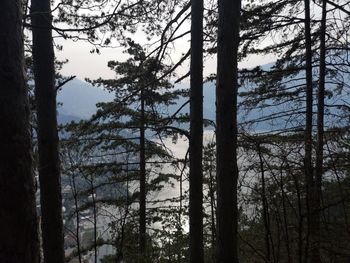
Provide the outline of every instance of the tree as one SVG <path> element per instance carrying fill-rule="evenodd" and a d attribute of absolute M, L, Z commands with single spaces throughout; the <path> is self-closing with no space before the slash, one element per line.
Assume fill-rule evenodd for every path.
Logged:
<path fill-rule="evenodd" d="M 35 187 L 32 166 L 32 159 L 31 138 L 29 120 L 28 92 L 25 84 L 22 24 L 22 1 L 7 0 L 2 2 L 0 13 L 0 44 L 1 48 L 0 57 L 0 118 L 1 122 L 0 135 L 0 191 L 1 199 L 0 204 L 1 208 L 0 217 L 1 230 L 0 247 L 0 262 L 39 263 L 39 245 L 37 231 L 37 223 L 35 199 Z"/>
<path fill-rule="evenodd" d="M 146 229 L 149 224 L 158 222 L 163 219 L 156 213 L 162 213 L 162 209 L 157 209 L 156 205 L 164 201 L 147 200 L 147 196 L 162 189 L 168 183 L 177 178 L 173 173 L 165 174 L 161 172 L 162 165 L 175 165 L 177 162 L 163 144 L 163 138 L 174 135 L 179 128 L 171 126 L 183 121 L 181 116 L 173 115 L 171 108 L 179 97 L 188 93 L 182 90 L 174 90 L 164 73 L 169 69 L 152 57 L 147 57 L 141 46 L 128 39 L 126 44 L 127 50 L 131 57 L 126 62 L 110 61 L 108 65 L 116 74 L 116 79 L 99 79 L 91 82 L 101 86 L 115 94 L 115 98 L 112 102 L 99 103 L 97 112 L 90 120 L 73 125 L 68 130 L 73 133 L 69 140 L 77 141 L 83 152 L 84 148 L 90 152 L 89 161 L 84 165 L 83 170 L 90 170 L 91 176 L 98 177 L 106 176 L 112 181 L 117 179 L 121 183 L 127 183 L 134 192 L 129 198 L 130 206 L 128 214 L 128 220 L 132 218 L 134 226 L 139 226 L 139 252 L 137 259 L 149 262 L 152 257 L 149 250 L 152 246 L 151 235 Z M 130 156 L 130 161 L 126 163 L 122 158 L 126 155 Z M 139 206 L 130 205 L 137 201 Z M 129 171 L 126 176 L 125 171 Z M 133 221 L 138 220 L 138 224 Z M 127 222 L 123 225 L 131 223 Z"/>
<path fill-rule="evenodd" d="M 145 262 L 146 252 L 146 190 L 146 164 L 145 141 L 145 121 L 146 123 L 145 114 L 145 87 L 146 83 L 140 83 L 139 90 L 140 88 L 140 112 L 139 116 L 140 134 L 140 138 L 139 142 L 140 148 L 139 152 L 140 170 L 140 194 L 139 201 L 140 205 L 139 212 L 140 213 L 139 220 L 139 236 L 140 262 Z M 150 69 L 146 74 L 150 74 L 154 69 Z M 143 62 L 141 60 L 141 65 Z"/>
<path fill-rule="evenodd" d="M 238 246 L 237 239 L 238 231 L 237 188 L 238 175 L 237 158 L 237 103 L 238 81 L 238 56 L 239 34 L 239 22 L 241 2 L 238 0 L 233 1 L 229 0 L 219 0 L 219 7 L 218 37 L 217 52 L 217 72 L 216 95 L 216 126 L 217 172 L 217 255 L 217 261 L 225 263 L 238 262 Z"/>
<path fill-rule="evenodd" d="M 262 117 L 256 117 L 252 120 L 243 123 L 248 124 L 254 123 L 257 130 L 263 130 L 263 135 L 269 133 L 272 138 L 278 139 L 277 134 L 285 135 L 284 140 L 291 139 L 293 133 L 295 142 L 304 136 L 303 150 L 299 149 L 299 154 L 304 155 L 304 163 L 302 167 L 304 174 L 304 179 L 295 184 L 300 195 L 301 200 L 304 204 L 300 206 L 299 221 L 299 261 L 306 260 L 318 262 L 327 255 L 327 249 L 322 249 L 324 243 L 331 244 L 326 238 L 330 230 L 324 213 L 322 202 L 322 163 L 327 163 L 328 153 L 323 154 L 324 143 L 322 141 L 325 134 L 336 134 L 337 127 L 347 127 L 346 121 L 342 122 L 338 117 L 343 115 L 337 110 L 346 106 L 342 103 L 337 103 L 337 97 L 345 91 L 347 87 L 343 80 L 347 78 L 349 65 L 345 60 L 344 45 L 347 41 L 340 36 L 348 33 L 347 22 L 338 13 L 339 9 L 327 9 L 318 2 L 300 1 L 270 1 L 253 10 L 251 14 L 256 14 L 258 20 L 264 19 L 259 26 L 248 27 L 255 23 L 253 19 L 246 15 L 245 34 L 243 38 L 245 41 L 244 52 L 258 54 L 276 54 L 277 60 L 272 66 L 268 65 L 249 71 L 242 71 L 242 79 L 255 78 L 249 85 L 254 92 L 241 92 L 250 97 L 242 99 L 242 104 L 248 105 L 255 112 L 263 112 Z M 253 48 L 256 39 L 263 39 L 268 36 L 267 32 L 271 33 L 271 44 L 259 42 L 259 46 Z M 326 180 L 333 180 L 337 177 L 334 172 L 330 172 L 325 168 Z M 317 81 L 319 87 L 317 95 L 318 107 L 314 105 Z M 313 125 L 317 113 L 317 131 Z M 327 48 L 323 47 L 324 43 L 325 35 L 327 39 Z M 304 15 L 302 20 L 297 13 Z M 314 144 L 316 152 L 313 156 L 313 150 Z M 321 70 L 317 79 L 318 68 Z M 335 140 L 336 136 L 329 136 Z"/>
<path fill-rule="evenodd" d="M 204 201 L 203 199 L 204 207 L 204 245 L 207 249 L 208 256 L 206 258 L 208 262 L 215 262 L 216 232 L 216 188 L 215 159 L 215 146 L 214 134 L 208 143 L 204 145 L 203 152 L 203 179 Z"/>
<path fill-rule="evenodd" d="M 190 76 L 190 128 L 189 151 L 189 220 L 190 228 L 189 241 L 190 257 L 189 262 L 195 263 L 196 262 L 200 263 L 204 262 L 203 241 L 203 173 L 202 165 L 203 143 L 203 0 L 191 0 L 191 53 Z"/>
<path fill-rule="evenodd" d="M 316 240 L 319 229 L 319 224 L 318 213 L 315 213 L 315 207 L 316 203 L 314 174 L 313 169 L 312 156 L 313 134 L 312 136 L 313 116 L 313 83 L 312 60 L 311 20 L 310 17 L 310 4 L 309 0 L 304 1 L 305 8 L 304 12 L 305 16 L 304 23 L 305 47 L 305 53 L 306 63 L 305 67 L 306 83 L 306 109 L 305 116 L 306 114 L 305 133 L 304 132 L 305 140 L 305 169 L 306 191 L 307 213 L 307 219 L 308 229 L 306 249 L 306 259 L 308 254 L 308 246 L 310 246 L 310 262 L 320 262 L 320 255 L 316 252 L 318 251 Z"/>
<path fill-rule="evenodd" d="M 318 88 L 317 99 L 317 126 L 316 157 L 314 175 L 314 192 L 313 194 L 315 199 L 314 208 L 314 215 L 316 219 L 316 231 L 317 231 L 314 235 L 315 248 L 311 250 L 311 262 L 321 262 L 321 243 L 320 215 L 322 192 L 322 188 L 323 162 L 324 154 L 323 156 L 324 138 L 324 119 L 325 109 L 324 105 L 325 95 L 326 62 L 326 36 L 327 2 L 326 0 L 322 0 L 322 15 L 321 19 L 320 42 L 319 82 Z"/>
<path fill-rule="evenodd" d="M 45 262 L 60 263 L 64 262 L 63 229 L 61 188 L 60 177 L 60 167 L 58 147 L 58 133 L 57 128 L 56 105 L 55 68 L 55 61 L 51 28 L 52 24 L 50 1 L 40 1 L 32 0 L 31 12 L 33 40 L 33 59 L 35 86 L 35 95 L 37 114 L 39 166 L 40 195 L 42 222 L 42 233 L 44 258 Z"/>

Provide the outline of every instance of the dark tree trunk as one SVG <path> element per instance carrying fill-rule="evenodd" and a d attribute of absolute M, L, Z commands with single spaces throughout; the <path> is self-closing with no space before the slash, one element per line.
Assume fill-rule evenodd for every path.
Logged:
<path fill-rule="evenodd" d="M 289 226 L 287 209 L 286 204 L 286 197 L 285 188 L 284 190 L 285 184 L 283 179 L 284 177 L 284 170 L 285 162 L 287 162 L 287 157 L 283 157 L 282 162 L 280 168 L 280 189 L 282 197 L 283 218 L 283 219 L 285 235 L 285 244 L 287 253 L 288 263 L 292 263 L 292 259 L 290 249 L 290 242 L 289 231 L 288 226 Z"/>
<path fill-rule="evenodd" d="M 35 199 L 35 189 L 32 166 L 31 137 L 29 119 L 28 95 L 25 83 L 24 70 L 22 23 L 22 2 L 18 0 L 5 0 L 1 2 L 0 15 L 0 133 L 0 237 L 0 263 L 39 263 L 39 248 Z"/>
<path fill-rule="evenodd" d="M 209 176 L 209 193 L 210 201 L 211 221 L 211 246 L 212 252 L 211 259 L 212 257 L 212 262 L 216 262 L 215 252 L 216 242 L 216 234 L 215 215 L 216 211 L 215 204 L 215 196 L 214 177 L 211 169 L 210 167 Z"/>
<path fill-rule="evenodd" d="M 79 263 L 82 263 L 81 243 L 80 238 L 80 218 L 78 200 L 78 194 L 76 186 L 75 177 L 74 171 L 71 176 L 72 176 L 72 183 L 71 181 L 73 196 L 75 209 L 76 223 L 76 234 L 75 232 L 76 237 L 77 249 Z"/>
<path fill-rule="evenodd" d="M 189 262 L 194 263 L 200 263 L 204 262 L 203 240 L 203 181 L 202 163 L 203 143 L 203 0 L 191 0 L 191 54 L 190 77 L 190 129 L 189 152 L 190 169 L 189 172 L 189 217 L 190 223 L 189 244 L 189 252 L 190 258 Z"/>
<path fill-rule="evenodd" d="M 146 262 L 145 255 L 146 257 L 146 178 L 145 143 L 145 111 L 144 90 L 144 86 L 141 89 L 141 94 L 140 98 L 141 102 L 140 117 L 140 171 L 140 198 L 139 203 L 140 201 L 139 216 L 139 242 L 140 262 Z"/>
<path fill-rule="evenodd" d="M 318 216 L 314 213 L 315 209 L 315 184 L 313 176 L 312 153 L 312 135 L 313 113 L 313 87 L 312 64 L 312 53 L 311 30 L 310 7 L 310 0 L 304 0 L 305 8 L 305 18 L 304 23 L 305 29 L 305 33 L 306 78 L 306 115 L 305 138 L 305 170 L 306 192 L 307 217 L 308 225 L 308 230 L 306 244 L 305 260 L 308 261 L 309 250 L 311 255 L 310 262 L 320 262 L 314 250 L 316 246 L 315 239 L 317 234 Z"/>
<path fill-rule="evenodd" d="M 44 261 L 48 263 L 60 263 L 64 262 L 63 230 L 61 189 L 60 180 L 60 169 L 58 147 L 58 139 L 56 109 L 56 94 L 55 81 L 54 54 L 52 38 L 51 25 L 52 20 L 49 0 L 32 0 L 32 6 L 31 13 L 33 28 L 33 53 L 35 84 L 35 91 L 37 111 L 38 127 L 39 176 L 40 182 L 42 221 L 42 233 L 43 243 Z"/>
<path fill-rule="evenodd" d="M 120 263 L 123 262 L 124 254 L 124 248 L 125 230 L 125 226 L 127 221 L 127 217 L 129 212 L 129 207 L 130 203 L 129 199 L 129 190 L 128 167 L 129 165 L 127 160 L 126 167 L 126 172 L 125 170 L 126 176 L 126 192 L 125 209 L 124 216 L 121 225 L 121 229 L 119 246 L 119 250 L 117 250 L 116 263 Z"/>
<path fill-rule="evenodd" d="M 237 155 L 237 100 L 238 82 L 237 57 L 239 41 L 239 24 L 240 8 L 241 2 L 238 0 L 219 0 L 219 19 L 218 30 L 217 63 L 216 104 L 216 122 L 217 126 L 216 130 L 217 152 L 217 258 L 217 262 L 224 263 L 234 263 L 238 262 L 238 250 L 237 227 L 238 221 L 237 198 L 237 182 L 238 178 Z"/>
<path fill-rule="evenodd" d="M 260 143 L 258 141 L 257 145 L 257 149 L 259 158 L 260 169 L 261 175 L 261 185 L 262 189 L 261 194 L 261 198 L 263 210 L 263 219 L 265 230 L 265 238 L 266 254 L 266 258 L 267 262 L 271 262 L 272 255 L 271 254 L 271 248 L 270 244 L 271 234 L 269 215 L 269 210 L 266 195 L 265 173 L 265 172 L 263 159 L 261 149 Z"/>
<path fill-rule="evenodd" d="M 324 107 L 325 85 L 326 63 L 326 32 L 327 4 L 327 0 L 322 0 L 322 17 L 321 21 L 320 42 L 320 56 L 319 79 L 319 84 L 317 98 L 318 102 L 317 109 L 317 132 L 316 155 L 316 163 L 314 181 L 315 179 L 315 189 L 314 193 L 315 203 L 313 208 L 315 212 L 314 211 L 314 215 L 317 219 L 315 229 L 316 230 L 315 237 L 315 247 L 312 251 L 311 258 L 312 262 L 316 262 L 321 259 L 320 242 L 320 220 L 321 198 L 322 194 L 321 191 L 323 168 L 323 158 L 324 136 Z"/>
<path fill-rule="evenodd" d="M 301 195 L 301 190 L 299 184 L 299 180 L 298 176 L 294 174 L 292 169 L 288 164 L 288 170 L 291 174 L 292 175 L 296 191 L 297 196 L 298 212 L 298 262 L 302 262 L 303 256 L 303 246 L 304 242 L 303 241 L 304 223 L 303 210 L 302 212 L 303 205 Z"/>
<path fill-rule="evenodd" d="M 87 180 L 89 180 L 90 186 L 90 191 L 92 199 L 93 216 L 93 220 L 94 238 L 94 246 L 93 244 L 94 252 L 94 263 L 97 263 L 98 252 L 97 235 L 97 208 L 95 194 L 95 188 L 93 179 L 93 175 Z"/>

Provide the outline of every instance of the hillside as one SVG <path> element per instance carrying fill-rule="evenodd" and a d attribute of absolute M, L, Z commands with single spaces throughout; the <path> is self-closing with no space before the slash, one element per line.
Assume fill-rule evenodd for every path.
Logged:
<path fill-rule="evenodd" d="M 96 110 L 96 103 L 101 102 L 105 102 L 113 100 L 113 94 L 106 91 L 100 88 L 94 87 L 88 83 L 78 79 L 74 79 L 65 85 L 62 90 L 58 94 L 57 101 L 61 104 L 58 109 L 58 121 L 61 123 L 66 123 L 72 121 L 76 121 L 80 119 L 85 119 L 91 116 Z M 214 83 L 206 83 L 204 86 L 204 117 L 213 120 L 215 117 L 215 88 Z M 170 106 L 169 111 L 173 112 L 187 100 L 187 98 L 180 98 L 177 105 Z M 188 84 L 182 84 L 177 86 L 180 88 L 188 88 Z M 184 113 L 190 111 L 188 106 L 183 109 Z"/>

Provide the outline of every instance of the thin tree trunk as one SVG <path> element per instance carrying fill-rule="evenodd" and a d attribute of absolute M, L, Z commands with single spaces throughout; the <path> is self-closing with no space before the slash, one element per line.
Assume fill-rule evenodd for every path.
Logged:
<path fill-rule="evenodd" d="M 93 220 L 94 234 L 94 263 L 97 263 L 98 252 L 97 237 L 97 211 L 95 193 L 95 188 L 92 177 L 89 181 L 90 181 L 90 187 L 91 192 L 93 209 L 93 214 L 94 222 Z"/>
<path fill-rule="evenodd" d="M 52 21 L 50 2 L 49 0 L 32 0 L 32 6 L 31 13 L 33 28 L 33 54 L 35 85 L 35 93 L 37 110 L 38 128 L 39 175 L 41 199 L 42 230 L 44 261 L 48 263 L 64 263 L 63 231 L 62 206 L 60 175 L 60 169 L 58 147 L 58 139 L 56 109 L 56 94 L 55 81 L 54 54 L 51 27 Z"/>
<path fill-rule="evenodd" d="M 19 263 L 39 263 L 39 248 L 35 199 L 35 188 L 32 167 L 31 137 L 29 121 L 28 95 L 24 75 L 23 37 L 22 32 L 22 1 L 16 0 L 5 0 L 1 2 L 0 15 L 0 121 L 0 211 L 0 262 Z"/>
<path fill-rule="evenodd" d="M 77 250 L 79 263 L 82 263 L 81 251 L 80 232 L 80 218 L 78 202 L 78 195 L 75 180 L 75 175 L 73 171 L 72 176 L 72 184 L 74 203 L 75 207 L 76 221 L 76 234 Z"/>
<path fill-rule="evenodd" d="M 239 24 L 240 8 L 241 2 L 238 0 L 219 0 L 219 19 L 218 30 L 217 63 L 216 104 L 216 120 L 217 128 L 216 132 L 217 150 L 217 248 L 217 262 L 224 263 L 234 263 L 238 262 L 238 240 L 237 236 L 238 224 L 237 195 L 237 184 L 238 178 L 237 155 L 237 102 L 238 80 L 237 57 L 239 41 Z"/>
<path fill-rule="evenodd" d="M 74 204 L 76 223 L 76 227 L 75 232 L 77 247 L 77 251 L 79 263 L 82 263 L 81 243 L 80 236 L 80 216 L 79 211 L 78 196 L 78 192 L 75 179 L 76 177 L 75 171 L 74 169 L 71 173 L 71 177 L 70 184 L 72 188 L 72 195 L 74 200 Z M 70 164 L 71 163 L 75 162 L 69 150 L 67 152 Z"/>
<path fill-rule="evenodd" d="M 189 262 L 194 263 L 200 263 L 204 262 L 203 238 L 203 178 L 202 165 L 203 143 L 203 0 L 191 0 L 191 50 L 190 81 L 190 129 L 189 152 L 190 169 L 189 172 L 189 222 L 190 227 L 189 240 L 189 252 L 190 258 Z"/>
<path fill-rule="evenodd" d="M 303 238 L 304 226 L 303 221 L 304 219 L 302 211 L 302 206 L 303 208 L 301 197 L 301 191 L 299 185 L 299 181 L 298 177 L 294 175 L 291 169 L 288 164 L 288 169 L 290 172 L 293 178 L 297 196 L 298 212 L 298 262 L 302 262 L 303 256 Z"/>
<path fill-rule="evenodd" d="M 319 79 L 319 84 L 317 98 L 318 102 L 317 107 L 317 134 L 316 153 L 315 182 L 315 190 L 314 192 L 315 204 L 313 208 L 315 212 L 312 214 L 317 218 L 315 228 L 315 247 L 311 251 L 311 262 L 321 262 L 320 239 L 320 217 L 321 199 L 322 195 L 321 191 L 323 168 L 323 157 L 324 135 L 324 107 L 325 85 L 326 63 L 326 45 L 325 40 L 326 36 L 327 0 L 322 0 L 322 17 L 321 21 L 320 42 L 320 56 Z"/>
<path fill-rule="evenodd" d="M 263 211 L 263 218 L 265 229 L 265 239 L 266 253 L 267 262 L 271 262 L 271 250 L 270 241 L 271 235 L 269 217 L 268 205 L 266 196 L 265 175 L 264 164 L 262 156 L 261 147 L 259 141 L 257 144 L 257 149 L 259 158 L 261 177 L 262 186 L 262 191 L 261 195 Z"/>
<path fill-rule="evenodd" d="M 216 235 L 215 215 L 216 211 L 215 210 L 215 196 L 214 177 L 212 172 L 212 168 L 210 168 L 209 173 L 209 192 L 210 200 L 211 220 L 211 245 L 212 253 L 211 258 L 212 256 L 212 262 L 215 262 L 216 257 L 215 259 Z M 210 160 L 211 164 L 210 163 L 210 167 L 212 167 L 212 160 Z"/>
<path fill-rule="evenodd" d="M 183 178 L 187 165 L 187 163 L 189 151 L 187 149 L 183 163 L 183 166 L 180 173 L 180 176 L 179 181 L 180 179 L 179 186 L 179 209 L 178 222 L 179 226 L 177 227 L 181 227 L 182 223 L 182 219 L 183 205 Z"/>
<path fill-rule="evenodd" d="M 305 258 L 305 262 L 309 261 L 308 260 L 309 251 L 314 255 L 315 241 L 315 237 L 317 234 L 317 228 L 315 227 L 317 224 L 317 216 L 313 212 L 315 202 L 314 199 L 314 180 L 313 176 L 312 153 L 312 135 L 313 113 L 313 93 L 312 60 L 311 26 L 310 11 L 310 0 L 304 0 L 305 10 L 305 17 L 304 21 L 305 31 L 305 52 L 306 60 L 306 115 L 305 138 L 305 156 L 304 160 L 305 170 L 306 192 L 307 218 L 308 226 L 306 243 Z M 312 258 L 310 262 L 321 262 L 316 258 Z"/>
<path fill-rule="evenodd" d="M 283 168 L 284 162 L 288 160 L 286 159 L 288 158 L 284 157 L 281 165 L 280 176 L 280 186 L 282 198 L 283 216 L 284 225 L 285 237 L 285 241 L 286 249 L 287 253 L 288 263 L 291 263 L 292 261 L 290 249 L 290 241 L 288 227 L 289 225 L 288 220 L 288 216 L 287 212 L 286 203 L 285 198 L 286 200 L 286 194 L 284 189 L 283 172 L 284 171 Z"/>
<path fill-rule="evenodd" d="M 146 262 L 146 217 L 146 175 L 145 152 L 145 111 L 144 90 L 144 86 L 141 89 L 141 93 L 140 100 L 141 98 L 140 121 L 140 177 L 140 201 L 139 199 L 140 204 L 139 213 L 140 213 L 139 220 L 139 250 L 140 254 L 139 256 L 140 262 Z"/>
<path fill-rule="evenodd" d="M 125 231 L 125 227 L 129 210 L 129 202 L 130 204 L 129 198 L 130 200 L 129 193 L 129 177 L 128 179 L 129 173 L 128 169 L 129 165 L 128 163 L 129 157 L 127 157 L 126 168 L 126 172 L 125 170 L 126 176 L 126 192 L 125 209 L 124 216 L 122 221 L 121 230 L 121 235 L 120 239 L 119 250 L 117 250 L 116 261 L 116 263 L 119 263 L 123 261 L 124 255 L 124 247 Z"/>
<path fill-rule="evenodd" d="M 184 162 L 184 167 L 180 174 L 179 191 L 179 214 L 178 219 L 179 225 L 181 225 L 182 213 L 182 209 L 183 203 L 182 205 L 183 197 L 183 172 L 186 166 L 186 162 Z"/>

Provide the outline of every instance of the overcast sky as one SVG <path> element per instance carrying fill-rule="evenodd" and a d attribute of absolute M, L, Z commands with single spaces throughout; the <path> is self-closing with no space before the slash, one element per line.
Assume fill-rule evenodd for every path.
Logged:
<path fill-rule="evenodd" d="M 93 53 L 92 55 L 89 51 L 93 49 L 93 46 L 87 42 L 81 41 L 75 42 L 71 40 L 56 39 L 55 38 L 55 43 L 63 46 L 63 51 L 56 51 L 56 57 L 60 60 L 68 59 L 70 61 L 64 67 L 61 72 L 65 75 L 76 75 L 79 79 L 83 80 L 86 78 L 95 79 L 99 77 L 106 78 L 111 78 L 115 77 L 112 71 L 108 69 L 107 62 L 111 60 L 117 60 L 122 61 L 129 57 L 128 55 L 123 53 L 123 48 L 100 48 L 100 54 Z M 187 38 L 178 40 L 173 44 L 173 51 L 170 59 L 175 63 L 180 59 L 182 55 L 188 51 L 190 45 L 188 36 Z M 269 63 L 275 60 L 275 58 L 271 56 L 253 56 L 246 60 L 241 62 L 239 66 L 242 67 L 252 67 Z M 213 57 L 207 59 L 204 65 L 204 76 L 211 74 L 216 72 L 216 59 L 214 55 Z M 142 31 L 132 36 L 137 43 L 142 45 L 147 43 L 146 37 Z M 177 69 L 177 74 L 180 76 L 187 73 L 189 70 L 189 60 Z M 179 32 L 179 34 L 189 29 L 189 24 Z M 189 81 L 189 79 L 182 81 L 184 82 Z"/>

